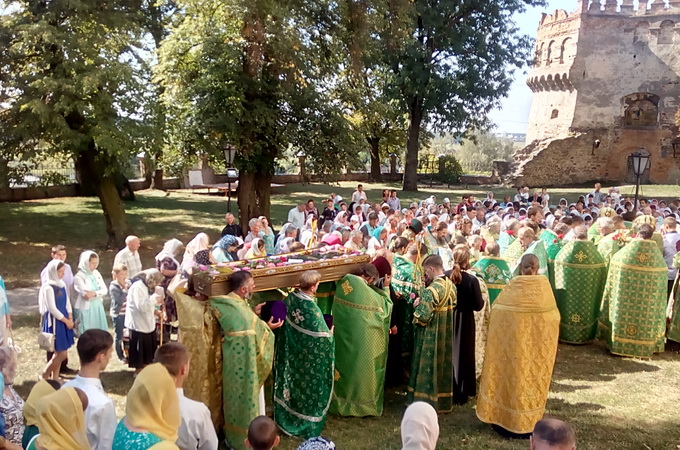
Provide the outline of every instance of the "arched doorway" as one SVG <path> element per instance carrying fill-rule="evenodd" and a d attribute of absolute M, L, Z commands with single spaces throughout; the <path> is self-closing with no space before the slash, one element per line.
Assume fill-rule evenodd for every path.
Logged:
<path fill-rule="evenodd" d="M 649 163 L 648 161 L 647 167 L 640 177 L 640 184 L 648 184 L 650 179 L 650 169 L 652 160 L 651 159 L 651 153 L 645 149 L 641 148 L 642 149 L 636 150 L 629 155 L 627 159 L 627 169 L 626 182 L 635 183 L 637 178 L 633 169 L 633 163 L 632 154 L 638 152 L 643 153 L 650 156 Z"/>

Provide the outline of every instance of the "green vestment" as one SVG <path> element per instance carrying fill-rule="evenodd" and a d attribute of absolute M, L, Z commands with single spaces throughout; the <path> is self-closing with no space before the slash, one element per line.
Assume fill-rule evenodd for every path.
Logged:
<path fill-rule="evenodd" d="M 505 252 L 505 253 L 501 255 L 508 263 L 511 268 L 515 266 L 519 261 L 524 252 L 520 239 L 515 239 L 509 246 Z"/>
<path fill-rule="evenodd" d="M 597 228 L 597 223 L 593 223 L 588 229 L 587 235 L 588 239 L 592 241 L 593 243 L 597 244 L 602 236 L 601 235 Z"/>
<path fill-rule="evenodd" d="M 516 239 L 516 237 L 511 235 L 504 231 L 499 234 L 499 237 L 497 241 L 500 249 L 500 256 L 505 257 L 506 252 L 510 246 Z"/>
<path fill-rule="evenodd" d="M 545 275 L 548 279 L 548 258 L 544 243 L 540 240 L 534 241 L 520 257 L 516 259 L 513 272 L 514 276 L 519 276 L 519 264 L 522 256 L 526 254 L 533 254 L 538 258 L 539 264 L 538 275 Z"/>
<path fill-rule="evenodd" d="M 612 257 L 603 297 L 600 324 L 602 335 L 612 353 L 623 356 L 642 357 L 650 357 L 664 350 L 665 319 L 668 269 L 661 253 L 653 240 L 642 240 L 634 239 Z"/>
<path fill-rule="evenodd" d="M 540 238 L 544 243 L 548 260 L 547 264 L 548 268 L 548 276 L 554 294 L 555 288 L 555 281 L 554 264 L 556 255 L 561 249 L 563 245 L 563 241 L 554 231 L 545 229 Z"/>
<path fill-rule="evenodd" d="M 336 281 L 330 281 L 328 282 L 324 282 L 320 284 L 316 293 L 317 303 L 322 313 L 330 315 L 332 311 L 333 299 L 335 294 L 336 286 Z"/>
<path fill-rule="evenodd" d="M 453 337 L 454 310 L 457 301 L 456 289 L 451 280 L 445 277 L 438 277 L 429 286 L 420 290 L 420 302 L 414 311 L 414 321 L 416 325 L 413 361 L 412 362 L 407 395 L 407 403 L 422 401 L 429 403 L 439 412 L 451 411 L 453 404 Z"/>
<path fill-rule="evenodd" d="M 606 266 L 608 269 L 611 258 L 625 245 L 622 232 L 617 231 L 602 237 L 599 241 L 597 245 L 598 251 L 602 256 Z"/>
<path fill-rule="evenodd" d="M 561 318 L 560 327 L 560 341 L 573 344 L 583 344 L 596 338 L 598 317 L 607 274 L 607 269 L 603 259 L 593 242 L 588 240 L 574 240 L 567 243 L 557 255 L 555 262 L 555 295 Z"/>
<path fill-rule="evenodd" d="M 502 258 L 490 256 L 483 256 L 472 268 L 476 275 L 485 282 L 488 289 L 490 303 L 492 304 L 505 286 L 509 283 L 512 277 L 512 273 L 506 260 Z"/>
<path fill-rule="evenodd" d="M 223 336 L 222 346 L 223 362 L 223 389 L 225 425 L 225 434 L 229 445 L 236 449 L 245 449 L 244 442 L 250 422 L 260 414 L 259 405 L 259 393 L 271 371 L 274 355 L 274 334 L 267 325 L 253 311 L 246 300 L 232 292 L 228 295 L 210 299 L 210 306 L 221 327 Z"/>
<path fill-rule="evenodd" d="M 319 436 L 323 430 L 333 391 L 334 375 L 334 339 L 313 296 L 296 291 L 286 297 L 287 314 L 285 324 L 276 342 L 274 402 L 274 418 L 277 424 L 285 433 L 305 439 Z"/>
<path fill-rule="evenodd" d="M 391 285 L 395 293 L 400 300 L 395 306 L 396 322 L 398 328 L 398 332 L 401 337 L 401 343 L 403 362 L 405 368 L 409 368 L 411 364 L 411 359 L 413 351 L 414 335 L 413 315 L 414 311 L 413 303 L 414 298 L 418 291 L 418 287 L 414 281 L 417 275 L 415 264 L 405 256 L 399 255 L 395 255 L 393 265 L 392 278 Z"/>
<path fill-rule="evenodd" d="M 667 307 L 666 314 L 669 322 L 666 335 L 668 339 L 680 343 L 680 303 L 679 299 L 680 295 L 680 288 L 679 283 L 680 277 L 680 273 L 676 277 Z M 675 256 L 673 262 L 673 268 L 680 268 L 680 251 Z"/>
<path fill-rule="evenodd" d="M 360 277 L 348 273 L 338 283 L 333 305 L 336 364 L 335 382 L 331 412 L 345 416 L 378 416 L 382 415 L 388 344 L 388 337 L 392 307 L 392 303 L 387 289 L 380 289 L 369 285 Z"/>

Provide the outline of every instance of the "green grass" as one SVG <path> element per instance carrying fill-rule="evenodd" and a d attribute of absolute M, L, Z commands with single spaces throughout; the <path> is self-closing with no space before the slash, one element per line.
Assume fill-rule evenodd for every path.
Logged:
<path fill-rule="evenodd" d="M 667 352 L 647 362 L 610 356 L 601 344 L 584 346 L 560 346 L 548 404 L 548 413 L 569 421 L 577 428 L 580 449 L 676 449 L 680 444 L 678 399 L 680 395 L 680 356 Z M 65 198 L 0 204 L 0 271 L 10 287 L 37 286 L 37 275 L 49 257 L 49 247 L 57 242 L 69 246 L 69 261 L 75 269 L 78 252 L 85 249 L 99 250 L 102 259 L 100 270 L 107 280 L 115 252 L 105 250 L 104 220 L 96 198 Z M 175 236 L 185 243 L 198 232 L 206 231 L 214 241 L 222 228 L 226 202 L 224 198 L 183 192 L 164 193 L 149 191 L 139 193 L 137 201 L 126 203 L 131 224 L 143 241 L 141 252 L 143 264 L 148 267 L 165 240 Z M 386 395 L 384 415 L 379 418 L 330 418 L 324 432 L 343 449 L 384 449 L 400 448 L 399 426 L 404 407 L 404 392 L 389 390 Z M 440 448 L 499 449 L 527 449 L 528 442 L 502 440 L 487 426 L 476 420 L 473 402 L 440 417 Z M 22 348 L 16 386 L 25 398 L 44 366 L 44 354 L 36 347 L 38 316 L 26 315 L 14 318 L 14 339 Z M 298 202 L 312 198 L 320 201 L 334 191 L 348 199 L 357 183 L 342 183 L 335 186 L 316 184 L 287 186 L 272 197 L 272 221 L 277 227 L 284 221 L 289 209 Z M 116 402 L 118 415 L 124 415 L 125 397 L 133 381 L 131 371 L 114 360 L 102 377 L 105 388 Z M 485 194 L 487 187 L 461 188 L 423 188 L 417 193 L 399 193 L 402 204 L 434 194 L 440 199 L 447 195 L 454 202 L 464 193 Z M 680 196 L 680 186 L 644 186 L 643 195 L 669 199 Z M 554 199 L 565 197 L 571 202 L 592 188 L 585 187 L 551 190 Z M 370 201 L 379 201 L 382 188 L 399 188 L 397 184 L 364 184 Z M 294 449 L 298 441 L 285 437 L 281 449 Z M 504 188 L 491 187 L 498 197 L 515 192 Z M 77 356 L 73 347 L 70 352 L 71 366 L 77 367 Z"/>

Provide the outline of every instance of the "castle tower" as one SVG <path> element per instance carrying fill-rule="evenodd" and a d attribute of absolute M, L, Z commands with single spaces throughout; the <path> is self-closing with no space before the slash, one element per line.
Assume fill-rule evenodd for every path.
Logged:
<path fill-rule="evenodd" d="M 633 1 L 623 0 L 619 6 L 617 0 L 583 0 L 575 3 L 577 9 L 570 13 L 560 10 L 542 16 L 537 33 L 535 51 L 536 59 L 526 81 L 534 94 L 527 130 L 527 147 L 517 152 L 511 180 L 517 184 L 542 185 L 561 185 L 595 181 L 616 182 L 632 181 L 629 156 L 642 147 L 651 157 L 648 180 L 655 183 L 680 183 L 680 141 L 674 117 L 680 108 L 680 0 Z"/>

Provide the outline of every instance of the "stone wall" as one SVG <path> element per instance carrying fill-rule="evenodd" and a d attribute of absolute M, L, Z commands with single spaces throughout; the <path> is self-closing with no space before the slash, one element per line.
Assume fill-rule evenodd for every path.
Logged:
<path fill-rule="evenodd" d="M 537 34 L 536 49 L 537 59 L 529 74 L 527 83 L 534 93 L 527 133 L 527 147 L 515 153 L 511 175 L 505 180 L 513 185 L 548 186 L 578 184 L 593 181 L 631 182 L 635 179 L 628 164 L 630 154 L 642 148 L 651 155 L 649 174 L 644 175 L 652 183 L 680 183 L 680 141 L 674 119 L 680 103 L 680 0 L 647 2 L 641 0 L 638 7 L 632 0 L 624 0 L 620 6 L 615 0 L 584 2 L 578 1 L 575 13 L 560 11 L 542 17 Z M 672 157 L 674 142 L 677 148 L 677 158 Z M 556 44 L 561 42 L 559 53 L 555 53 Z M 593 145 L 597 140 L 600 146 L 593 151 Z"/>

